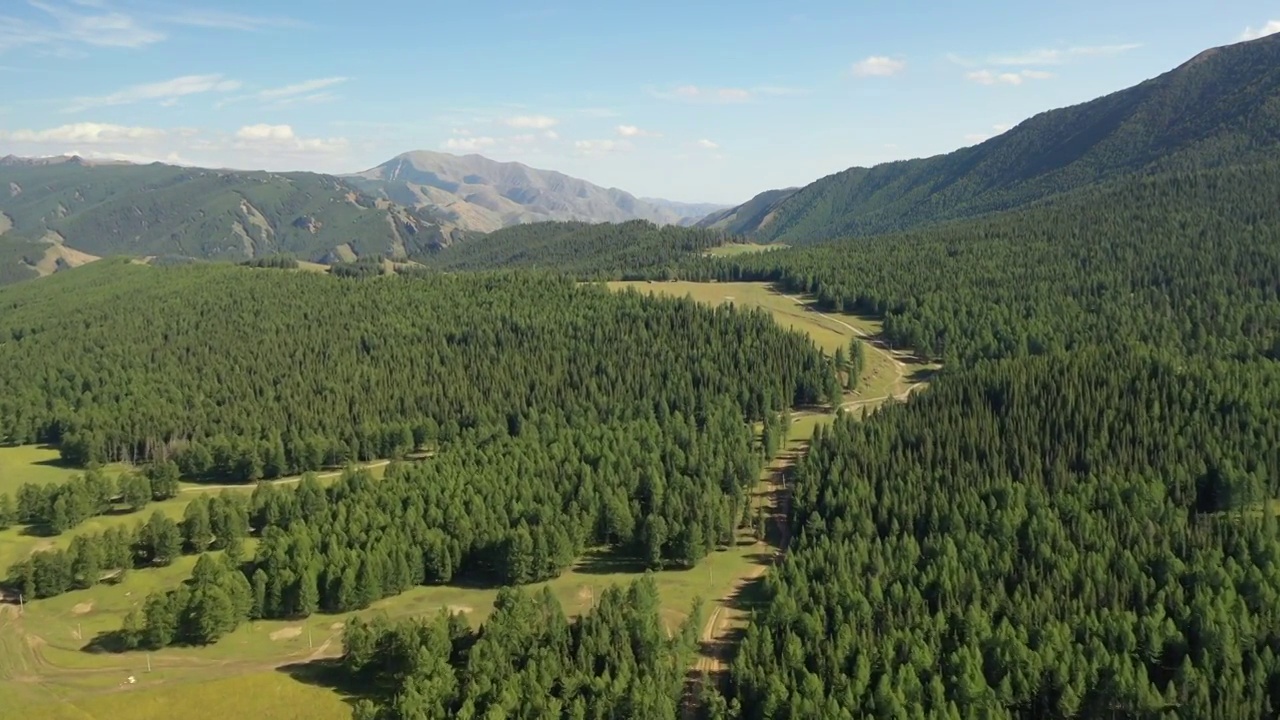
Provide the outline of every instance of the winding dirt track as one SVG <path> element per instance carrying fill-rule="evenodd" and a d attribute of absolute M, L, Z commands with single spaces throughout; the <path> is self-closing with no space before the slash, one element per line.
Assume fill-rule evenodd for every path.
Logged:
<path fill-rule="evenodd" d="M 730 604 L 743 588 L 782 560 L 789 546 L 790 536 L 789 515 L 791 495 L 786 480 L 786 473 L 805 450 L 798 447 L 783 453 L 784 460 L 770 477 L 766 492 L 775 499 L 769 512 L 776 531 L 777 542 L 770 563 L 756 565 L 749 573 L 737 579 L 727 593 L 717 601 L 712 612 L 700 634 L 701 648 L 694 669 L 695 675 L 716 675 L 726 672 L 730 654 L 729 643 L 734 626 L 730 621 L 732 612 Z M 907 360 L 916 361 L 909 353 L 896 352 L 875 336 L 838 318 L 818 311 L 801 298 L 784 294 L 783 296 L 812 313 L 849 331 L 853 336 L 867 340 L 867 345 L 890 360 L 895 370 L 894 387 L 903 385 L 907 375 Z M 891 398 L 905 400 L 913 392 L 926 385 L 926 380 L 907 385 L 899 392 L 876 397 L 845 402 L 839 408 L 845 410 L 879 404 Z"/>

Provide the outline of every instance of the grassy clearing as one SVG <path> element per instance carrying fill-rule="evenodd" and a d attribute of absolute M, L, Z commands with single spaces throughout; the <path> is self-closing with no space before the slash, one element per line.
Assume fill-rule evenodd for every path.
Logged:
<path fill-rule="evenodd" d="M 707 250 L 704 255 L 710 257 L 730 257 L 765 252 L 788 248 L 788 245 L 780 243 L 765 244 L 745 243 L 730 243 Z"/>
<path fill-rule="evenodd" d="M 0 493 L 8 493 L 12 498 L 23 484 L 32 483 L 40 485 L 65 482 L 84 470 L 62 462 L 57 449 L 46 445 L 25 445 L 23 446 L 0 446 Z M 127 469 L 122 465 L 111 465 L 104 468 L 107 473 L 117 474 Z"/>

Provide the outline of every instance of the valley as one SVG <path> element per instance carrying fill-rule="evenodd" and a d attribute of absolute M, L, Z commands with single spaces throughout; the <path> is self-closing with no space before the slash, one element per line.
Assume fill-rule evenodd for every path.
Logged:
<path fill-rule="evenodd" d="M 135 571 L 122 582 L 74 592 L 8 609 L 0 629 L 0 645 L 13 649 L 0 673 L 8 681 L 0 699 L 40 716 L 150 718 L 180 697 L 205 697 L 191 718 L 225 717 L 255 693 L 267 693 L 277 705 L 252 704 L 279 717 L 348 717 L 343 691 L 308 681 L 341 653 L 341 627 L 353 617 L 380 614 L 393 618 L 427 617 L 443 609 L 464 613 L 473 625 L 483 622 L 493 607 L 497 589 L 460 586 L 420 587 L 378 602 L 358 613 L 316 615 L 304 620 L 253 621 L 209 647 L 184 647 L 121 655 L 86 650 L 89 640 L 115 629 L 148 592 L 177 583 L 190 574 L 195 558 L 188 556 L 164 569 Z M 704 600 L 699 656 L 692 668 L 698 673 L 723 674 L 733 644 L 745 628 L 760 579 L 787 546 L 786 477 L 818 425 L 829 424 L 834 415 L 820 409 L 795 413 L 780 455 L 763 469 L 751 503 L 767 517 L 766 539 L 759 539 L 752 528 L 742 528 L 734 545 L 714 553 L 692 570 L 668 570 L 654 575 L 662 602 L 661 618 L 669 633 L 684 621 L 696 597 Z M 805 309 L 803 302 L 758 283 L 662 283 L 657 291 L 677 297 L 688 294 L 705 303 L 731 302 L 768 311 L 779 324 L 810 335 L 827 351 L 846 346 L 852 337 L 875 335 L 877 323 L 857 316 L 834 317 Z M 77 536 L 130 525 L 156 510 L 178 521 L 194 493 L 247 492 L 254 486 L 184 482 L 175 499 L 149 504 L 144 513 L 96 517 L 53 539 L 32 538 L 18 528 L 0 531 L 0 565 L 7 568 L 33 551 L 66 546 Z M 571 616 L 588 612 L 605 587 L 623 586 L 645 575 L 641 566 L 594 551 L 555 579 L 529 586 L 531 590 L 548 589 Z M 15 494 L 23 483 L 62 483 L 75 471 L 59 461 L 56 449 L 25 446 L 0 449 L 0 493 Z M 876 406 L 891 394 L 902 394 L 916 388 L 903 382 L 917 370 L 894 354 L 877 350 L 863 371 L 858 391 L 844 395 L 845 409 Z M 376 479 L 387 469 L 387 460 L 363 464 Z M 328 471 L 315 475 L 324 485 L 336 481 L 342 472 Z M 611 283 L 613 289 L 652 287 L 643 283 Z M 297 484 L 297 477 L 269 481 L 274 487 Z M 123 473 L 125 465 L 107 466 L 107 473 Z"/>
<path fill-rule="evenodd" d="M 640 718 L 644 720 L 1264 718 L 1280 713 L 1280 204 L 1280 20 L 1220 33 L 1235 9 L 1195 22 L 1187 8 L 1143 8 L 1141 29 L 1115 5 L 1081 5 L 993 15 L 980 32 L 955 17 L 932 29 L 899 7 L 866 14 L 823 2 L 782 22 L 776 11 L 714 15 L 567 7 L 509 14 L 459 5 L 389 21 L 362 8 L 308 6 L 306 22 L 213 8 L 163 14 L 124 3 L 31 3 L 0 19 L 0 73 L 17 88 L 0 121 L 0 325 L 0 715 L 73 720 L 248 717 L 377 720 Z M 227 52 L 219 75 L 154 46 L 199 39 Z M 664 72 L 637 38 L 675 40 Z M 95 72 L 60 72 L 55 65 L 86 56 Z M 168 81 L 140 69 L 184 68 Z M 252 32 L 254 43 L 215 42 Z"/>

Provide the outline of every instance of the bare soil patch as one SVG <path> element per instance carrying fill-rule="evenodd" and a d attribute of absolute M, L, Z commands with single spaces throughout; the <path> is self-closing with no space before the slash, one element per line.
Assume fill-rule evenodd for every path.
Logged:
<path fill-rule="evenodd" d="M 272 632 L 269 636 L 272 641 L 277 641 L 291 639 L 298 637 L 302 634 L 303 630 L 302 626 L 292 626 Z"/>

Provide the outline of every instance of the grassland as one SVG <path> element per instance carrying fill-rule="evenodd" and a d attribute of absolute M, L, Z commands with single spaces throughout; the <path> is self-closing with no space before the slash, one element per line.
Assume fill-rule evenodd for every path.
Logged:
<path fill-rule="evenodd" d="M 748 243 L 728 243 L 705 251 L 704 255 L 710 257 L 728 257 L 772 251 L 789 247 L 788 245 L 781 243 L 762 244 Z"/>

